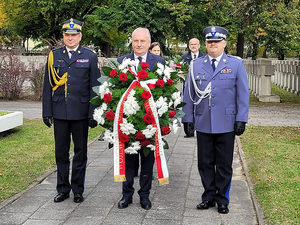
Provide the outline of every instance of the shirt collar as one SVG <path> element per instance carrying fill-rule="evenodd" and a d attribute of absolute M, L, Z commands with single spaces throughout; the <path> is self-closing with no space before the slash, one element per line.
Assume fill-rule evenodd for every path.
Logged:
<path fill-rule="evenodd" d="M 147 52 L 145 55 L 141 56 L 142 58 L 142 62 L 146 62 L 147 56 Z M 138 59 L 139 55 L 138 57 L 134 52 L 134 58 L 135 60 Z"/>
<path fill-rule="evenodd" d="M 221 54 L 221 55 L 214 59 L 216 59 L 216 62 L 219 62 L 221 59 L 224 53 Z M 210 61 L 211 63 L 211 60 L 214 58 L 209 55 L 208 56 Z"/>

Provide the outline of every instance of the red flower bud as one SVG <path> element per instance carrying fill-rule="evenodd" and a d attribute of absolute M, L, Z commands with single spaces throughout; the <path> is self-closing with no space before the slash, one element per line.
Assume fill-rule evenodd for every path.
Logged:
<path fill-rule="evenodd" d="M 142 98 L 146 100 L 147 100 L 151 97 L 151 93 L 148 91 L 143 91 L 142 94 Z"/>
<path fill-rule="evenodd" d="M 179 63 L 177 63 L 177 66 L 180 67 L 182 65 Z"/>
<path fill-rule="evenodd" d="M 108 103 L 113 100 L 112 99 L 111 93 L 108 93 L 104 95 L 104 102 Z"/>
<path fill-rule="evenodd" d="M 170 127 L 168 126 L 163 126 L 161 129 L 163 135 L 168 135 L 166 134 L 170 133 Z"/>
<path fill-rule="evenodd" d="M 150 65 L 146 62 L 141 62 L 140 65 L 143 70 L 147 69 L 149 66 Z"/>
<path fill-rule="evenodd" d="M 158 87 L 162 87 L 160 88 L 164 87 L 164 81 L 160 79 L 158 79 L 156 83 L 157 88 Z"/>
<path fill-rule="evenodd" d="M 172 84 L 173 86 L 173 80 L 171 79 L 170 78 L 167 82 L 167 84 L 171 86 Z"/>
<path fill-rule="evenodd" d="M 122 82 L 125 82 L 127 79 L 127 74 L 123 73 L 122 72 L 119 76 L 119 80 Z"/>
<path fill-rule="evenodd" d="M 111 78 L 112 77 L 116 77 L 118 74 L 116 69 L 113 69 L 110 73 Z"/>
<path fill-rule="evenodd" d="M 169 116 L 170 118 L 174 118 L 174 117 L 176 114 L 177 113 L 173 110 L 169 112 Z"/>
<path fill-rule="evenodd" d="M 142 81 L 142 79 L 146 79 L 148 76 L 148 72 L 144 70 L 142 70 L 138 72 L 138 76 Z"/>
<path fill-rule="evenodd" d="M 145 114 L 147 115 L 144 115 L 144 121 L 147 125 L 148 124 L 152 123 L 153 119 L 153 116 L 149 114 Z"/>
<path fill-rule="evenodd" d="M 140 131 L 138 131 L 135 136 L 136 136 L 136 139 L 141 140 L 145 139 L 145 135 Z"/>
<path fill-rule="evenodd" d="M 115 115 L 113 111 L 111 110 L 106 113 L 106 118 L 110 121 L 114 120 Z"/>
<path fill-rule="evenodd" d="M 122 133 L 120 134 L 119 135 L 119 140 L 124 143 L 124 142 L 128 142 L 130 138 L 129 136 L 123 133 Z"/>

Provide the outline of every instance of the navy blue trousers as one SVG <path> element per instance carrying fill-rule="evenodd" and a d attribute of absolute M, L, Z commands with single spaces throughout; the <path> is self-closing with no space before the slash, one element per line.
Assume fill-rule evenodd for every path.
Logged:
<path fill-rule="evenodd" d="M 84 184 L 86 168 L 87 158 L 88 129 L 88 120 L 64 120 L 54 119 L 54 127 L 55 149 L 55 154 L 57 169 L 57 193 L 69 193 L 72 189 L 73 193 L 84 193 Z M 74 145 L 74 154 L 72 163 L 72 167 L 71 182 L 69 180 L 70 162 L 69 157 L 70 157 L 69 153 L 70 149 L 71 137 Z"/>

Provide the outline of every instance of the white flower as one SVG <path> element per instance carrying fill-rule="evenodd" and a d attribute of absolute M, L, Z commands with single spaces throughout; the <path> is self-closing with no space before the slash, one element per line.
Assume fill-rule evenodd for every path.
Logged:
<path fill-rule="evenodd" d="M 104 135 L 103 140 L 108 142 L 112 144 L 114 143 L 113 135 L 114 136 L 113 134 L 114 133 L 108 130 L 105 130 L 105 131 Z"/>
<path fill-rule="evenodd" d="M 164 70 L 164 75 L 163 80 L 165 83 L 170 79 L 171 75 L 171 71 L 170 67 L 166 66 Z"/>
<path fill-rule="evenodd" d="M 128 124 L 126 119 L 123 119 L 123 123 L 121 124 L 120 125 L 120 129 L 123 133 L 127 135 L 134 134 L 136 133 L 136 129 L 134 129 L 134 125 L 130 123 L 129 122 Z"/>
<path fill-rule="evenodd" d="M 124 104 L 124 111 L 123 109 L 124 114 L 128 116 L 133 115 L 135 115 L 140 109 L 140 107 L 134 96 L 135 94 L 135 90 L 132 90 L 128 96 L 127 99 Z"/>
<path fill-rule="evenodd" d="M 139 141 L 137 141 L 132 143 L 131 142 L 131 146 L 125 149 L 125 153 L 130 154 L 138 154 L 138 150 L 140 150 L 141 146 Z"/>
<path fill-rule="evenodd" d="M 100 84 L 99 90 L 99 94 L 101 98 L 102 99 L 103 99 L 105 94 L 111 93 L 109 89 L 109 88 L 111 85 L 109 82 L 105 81 L 101 86 Z"/>
<path fill-rule="evenodd" d="M 94 120 L 96 120 L 98 124 L 99 124 L 103 125 L 105 121 L 103 117 L 102 116 L 104 112 L 104 110 L 100 107 L 99 107 L 95 109 L 93 115 Z"/>
<path fill-rule="evenodd" d="M 181 98 L 179 90 L 178 92 L 173 93 L 171 96 L 174 101 L 174 106 L 176 109 L 177 105 L 179 105 L 181 102 Z"/>
<path fill-rule="evenodd" d="M 172 107 L 173 103 L 173 101 L 171 99 L 168 106 L 170 107 L 168 108 Z"/>
<path fill-rule="evenodd" d="M 176 119 L 173 121 L 173 127 L 174 135 L 180 127 L 181 126 L 178 126 L 180 122 L 178 121 L 180 120 Z"/>
<path fill-rule="evenodd" d="M 127 67 L 128 69 L 129 62 L 132 60 L 130 58 L 126 58 L 126 60 L 125 58 L 119 66 L 119 69 L 122 70 L 126 69 Z"/>
<path fill-rule="evenodd" d="M 155 133 L 157 130 L 158 129 L 152 126 L 154 125 L 149 125 L 145 128 L 147 129 L 142 130 L 142 132 L 145 136 L 147 139 L 151 138 Z"/>
<path fill-rule="evenodd" d="M 155 145 L 150 144 L 145 147 L 151 148 L 150 149 L 151 151 L 155 151 Z"/>
<path fill-rule="evenodd" d="M 158 110 L 158 113 L 160 117 L 165 113 L 168 111 L 168 105 L 166 96 L 165 98 L 161 96 L 156 102 L 156 106 Z"/>

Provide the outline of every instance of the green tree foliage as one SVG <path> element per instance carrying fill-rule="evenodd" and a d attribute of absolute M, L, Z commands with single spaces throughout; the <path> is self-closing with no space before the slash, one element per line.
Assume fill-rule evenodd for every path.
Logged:
<path fill-rule="evenodd" d="M 0 36 L 5 34 L 9 31 L 10 35 L 17 34 L 23 38 L 44 39 L 48 42 L 52 39 L 57 40 L 61 38 L 61 23 L 70 18 L 75 18 L 85 22 L 83 29 L 84 36 L 83 40 L 85 44 L 93 44 L 100 47 L 105 56 L 109 56 L 111 51 L 123 49 L 132 31 L 138 27 L 146 27 L 151 31 L 152 41 L 160 42 L 165 54 L 170 53 L 166 44 L 173 40 L 188 43 L 189 39 L 196 37 L 204 42 L 203 29 L 209 25 L 225 26 L 229 32 L 227 48 L 229 53 L 234 54 L 250 56 L 255 59 L 262 50 L 265 57 L 273 52 L 281 59 L 299 54 L 299 14 L 299 0 L 185 0 L 180 1 L 174 0 L 57 0 L 5 0 L 1 5 L 1 9 L 5 15 L 5 26 L 0 24 Z M 244 44 L 247 48 L 247 53 L 243 54 Z M 123 51 L 118 54 L 127 53 Z"/>

